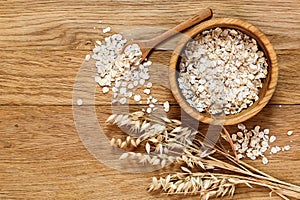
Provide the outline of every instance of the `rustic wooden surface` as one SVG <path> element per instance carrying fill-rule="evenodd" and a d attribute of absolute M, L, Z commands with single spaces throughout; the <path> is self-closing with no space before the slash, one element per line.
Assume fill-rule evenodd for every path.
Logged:
<path fill-rule="evenodd" d="M 263 31 L 271 41 L 277 53 L 279 62 L 279 80 L 277 90 L 269 105 L 256 116 L 246 122 L 249 127 L 259 123 L 262 127 L 268 127 L 277 138 L 277 145 L 291 144 L 292 150 L 272 156 L 269 164 L 264 167 L 259 160 L 247 162 L 278 178 L 300 185 L 299 153 L 300 107 L 300 84 L 299 80 L 300 52 L 300 0 L 284 0 L 268 1 L 264 0 L 196 1 L 188 0 L 183 2 L 178 0 L 168 1 L 112 1 L 108 0 L 96 1 L 36 1 L 2 0 L 0 4 L 0 55 L 1 59 L 0 80 L 0 199 L 183 199 L 181 197 L 147 193 L 145 189 L 154 174 L 159 176 L 159 172 L 143 174 L 130 174 L 111 169 L 98 161 L 87 151 L 81 142 L 74 125 L 72 110 L 72 92 L 76 75 L 86 54 L 90 51 L 95 40 L 103 39 L 102 28 L 108 25 L 112 26 L 114 33 L 142 27 L 155 27 L 160 30 L 170 28 L 191 16 L 199 9 L 209 6 L 214 10 L 214 17 L 231 17 L 245 20 L 255 25 Z M 268 199 L 268 190 L 261 188 L 248 189 L 242 186 L 237 189 L 237 193 L 234 199 L 245 200 Z M 172 104 L 170 116 L 177 116 L 180 110 L 167 87 L 155 85 L 154 92 L 162 100 L 169 100 Z M 101 125 L 110 112 L 109 99 L 105 96 L 98 95 L 95 102 L 99 120 Z M 170 44 L 166 43 L 151 55 L 151 61 L 168 66 L 170 52 L 161 49 L 167 49 Z M 163 67 L 161 73 L 152 75 L 158 80 L 167 72 Z M 286 132 L 291 129 L 295 130 L 294 136 L 286 137 Z M 156 30 L 143 37 L 150 37 L 160 32 Z M 105 127 L 105 132 L 112 132 L 111 127 Z M 198 199 L 198 197 L 184 197 L 188 199 Z M 104 24 L 97 24 L 100 19 Z"/>

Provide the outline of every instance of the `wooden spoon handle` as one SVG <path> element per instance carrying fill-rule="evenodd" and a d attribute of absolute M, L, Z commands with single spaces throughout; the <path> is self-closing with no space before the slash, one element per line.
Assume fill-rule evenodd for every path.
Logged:
<path fill-rule="evenodd" d="M 203 21 L 211 18 L 213 14 L 212 10 L 209 8 L 205 8 L 192 17 L 183 22 L 179 24 L 173 28 L 158 36 L 154 38 L 149 41 L 152 48 L 154 47 L 163 41 L 169 38 L 186 29 Z"/>

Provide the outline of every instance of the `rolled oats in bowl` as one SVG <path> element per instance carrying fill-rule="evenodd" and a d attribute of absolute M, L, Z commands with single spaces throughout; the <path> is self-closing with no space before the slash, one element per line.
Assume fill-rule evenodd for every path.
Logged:
<path fill-rule="evenodd" d="M 240 113 L 244 109 L 250 107 L 253 103 L 259 99 L 259 92 L 268 73 L 268 66 L 267 59 L 263 52 L 260 48 L 256 40 L 244 33 L 238 30 L 230 28 L 222 28 L 219 27 L 206 30 L 199 34 L 187 43 L 182 56 L 179 66 L 178 84 L 183 96 L 190 106 L 200 112 L 207 112 L 211 114 L 216 114 L 223 113 L 227 115 Z"/>

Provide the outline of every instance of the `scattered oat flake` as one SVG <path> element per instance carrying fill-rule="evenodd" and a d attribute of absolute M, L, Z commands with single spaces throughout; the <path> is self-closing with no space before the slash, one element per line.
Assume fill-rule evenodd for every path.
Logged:
<path fill-rule="evenodd" d="M 149 67 L 147 66 L 151 66 L 152 62 L 150 61 L 148 61 L 143 64 L 143 65 Z"/>
<path fill-rule="evenodd" d="M 151 101 L 148 97 L 146 102 L 148 105 Z"/>
<path fill-rule="evenodd" d="M 122 97 L 119 101 L 120 104 L 125 104 L 127 100 L 124 96 L 123 99 Z"/>
<path fill-rule="evenodd" d="M 237 141 L 237 135 L 236 134 L 232 134 L 231 136 L 233 141 L 235 141 L 233 142 Z"/>
<path fill-rule="evenodd" d="M 243 133 L 241 132 L 237 132 L 237 136 L 241 138 L 243 138 Z"/>
<path fill-rule="evenodd" d="M 152 98 L 151 101 L 153 103 L 157 103 L 159 101 L 155 98 Z"/>
<path fill-rule="evenodd" d="M 137 95 L 134 95 L 134 101 L 139 102 L 141 100 L 141 96 L 139 94 L 135 94 Z"/>
<path fill-rule="evenodd" d="M 115 94 L 118 90 L 116 87 L 112 87 L 112 90 Z"/>
<path fill-rule="evenodd" d="M 87 54 L 85 57 L 85 61 L 89 62 L 87 61 L 89 61 L 91 57 L 90 54 Z"/>
<path fill-rule="evenodd" d="M 153 104 L 149 104 L 150 109 L 151 108 L 154 108 L 156 106 Z"/>
<path fill-rule="evenodd" d="M 146 94 L 150 94 L 151 92 L 151 90 L 149 89 L 144 89 L 143 93 L 144 92 Z M 142 80 L 143 80 L 143 79 L 142 78 Z"/>
<path fill-rule="evenodd" d="M 120 94 L 125 95 L 126 93 L 126 88 L 125 87 L 120 89 Z"/>
<path fill-rule="evenodd" d="M 278 152 L 282 149 L 278 146 L 275 147 L 277 151 Z"/>
<path fill-rule="evenodd" d="M 264 134 L 269 134 L 270 130 L 268 129 L 264 129 Z"/>
<path fill-rule="evenodd" d="M 107 27 L 103 29 L 103 33 L 107 33 L 111 31 L 111 27 L 107 26 L 109 27 Z"/>
<path fill-rule="evenodd" d="M 103 87 L 102 90 L 103 93 L 108 93 L 109 92 L 109 88 L 107 87 Z"/>
<path fill-rule="evenodd" d="M 271 142 L 269 143 L 273 143 L 276 139 L 276 136 L 274 136 L 272 135 L 269 140 Z"/>
<path fill-rule="evenodd" d="M 242 159 L 244 156 L 241 154 L 239 154 L 237 155 L 238 159 Z"/>
<path fill-rule="evenodd" d="M 255 126 L 254 131 L 259 132 L 260 130 L 260 126 Z"/>
<path fill-rule="evenodd" d="M 81 106 L 83 104 L 83 100 L 81 99 L 77 99 L 77 105 Z"/>
<path fill-rule="evenodd" d="M 133 89 L 134 87 L 135 86 L 131 83 L 130 84 L 129 83 L 127 87 L 129 88 L 127 89 Z"/>
<path fill-rule="evenodd" d="M 152 83 L 150 82 L 148 82 L 146 86 L 147 88 L 151 88 L 152 87 Z"/>
<path fill-rule="evenodd" d="M 152 111 L 152 109 L 151 108 L 147 108 L 146 111 L 146 112 L 150 114 Z"/>
<path fill-rule="evenodd" d="M 102 22 L 102 20 L 99 20 L 98 23 L 101 24 Z"/>
<path fill-rule="evenodd" d="M 271 154 L 276 154 L 277 152 L 277 151 L 276 147 L 272 147 L 270 153 Z"/>
<path fill-rule="evenodd" d="M 163 108 L 164 106 L 164 111 L 167 112 L 169 112 L 170 107 L 169 106 L 169 102 L 167 100 L 165 103 L 164 101 Z"/>
<path fill-rule="evenodd" d="M 245 128 L 247 127 L 243 124 L 238 124 L 238 129 L 243 130 L 247 129 Z"/>
<path fill-rule="evenodd" d="M 126 92 L 126 97 L 130 97 L 128 98 L 132 97 L 133 93 L 132 92 L 128 92 L 127 94 Z"/>
<path fill-rule="evenodd" d="M 265 157 L 262 158 L 262 162 L 264 165 L 268 164 L 268 159 Z"/>
<path fill-rule="evenodd" d="M 139 85 L 138 84 L 138 81 L 134 81 L 133 84 L 135 86 Z"/>
<path fill-rule="evenodd" d="M 287 133 L 288 136 L 291 136 L 293 134 L 293 130 L 289 130 Z"/>
<path fill-rule="evenodd" d="M 267 151 L 267 147 L 261 147 L 260 151 L 263 153 Z"/>
<path fill-rule="evenodd" d="M 139 81 L 140 85 L 144 85 L 145 81 L 144 79 L 140 79 Z"/>
<path fill-rule="evenodd" d="M 287 151 L 291 149 L 291 147 L 289 145 L 285 145 L 287 146 L 284 146 L 284 150 L 286 150 Z"/>
<path fill-rule="evenodd" d="M 261 145 L 263 146 L 261 147 L 268 147 L 268 142 L 266 141 L 262 141 Z"/>
<path fill-rule="evenodd" d="M 102 42 L 97 40 L 96 43 L 96 44 L 101 45 L 102 45 Z"/>

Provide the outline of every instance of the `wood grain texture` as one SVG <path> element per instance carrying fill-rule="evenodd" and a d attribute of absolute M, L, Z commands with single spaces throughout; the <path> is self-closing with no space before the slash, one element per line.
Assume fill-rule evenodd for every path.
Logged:
<path fill-rule="evenodd" d="M 140 1 L 124 0 L 59 1 L 45 0 L 41 1 L 3 0 L 0 4 L 0 55 L 1 59 L 0 78 L 0 199 L 147 199 L 182 199 L 182 196 L 168 196 L 155 193 L 149 194 L 146 190 L 152 176 L 159 175 L 162 171 L 143 174 L 130 174 L 111 169 L 94 158 L 86 149 L 80 140 L 75 127 L 72 112 L 72 99 L 73 85 L 78 71 L 83 62 L 85 55 L 90 52 L 96 40 L 102 40 L 106 36 L 101 29 L 109 25 L 115 33 L 122 32 L 128 37 L 139 39 L 148 39 L 157 35 L 190 17 L 202 8 L 211 7 L 214 12 L 214 17 L 224 17 L 237 18 L 250 22 L 267 35 L 275 49 L 279 63 L 279 75 L 278 86 L 270 104 L 257 115 L 246 122 L 250 127 L 259 124 L 263 127 L 270 128 L 272 133 L 278 137 L 276 144 L 280 145 L 291 144 L 292 150 L 274 155 L 265 167 L 260 160 L 247 162 L 276 177 L 289 182 L 300 185 L 299 156 L 300 80 L 300 2 L 296 0 L 280 0 L 272 1 L 262 0 L 196 1 L 164 0 L 160 1 L 144 0 Z M 155 66 L 152 70 L 152 78 L 155 83 L 153 94 L 162 101 L 168 100 L 172 104 L 170 116 L 179 117 L 180 110 L 169 89 L 167 74 L 170 56 L 180 37 L 176 37 L 157 47 L 150 58 Z M 250 189 L 242 186 L 237 189 L 237 193 L 234 199 L 243 200 L 269 200 L 268 190 L 261 188 Z M 110 113 L 110 97 L 103 95 L 98 89 L 95 101 L 98 119 L 101 125 Z M 115 127 L 106 126 L 103 131 L 108 135 L 121 132 Z M 287 137 L 285 133 L 291 129 L 295 130 L 294 136 Z M 200 124 L 200 129 L 205 130 L 207 125 Z M 183 197 L 187 199 L 198 199 L 198 197 Z M 236 127 L 228 127 L 233 132 Z M 99 19 L 104 24 L 98 24 Z M 158 74 L 156 69 L 160 69 Z"/>
<path fill-rule="evenodd" d="M 72 98 L 73 85 L 75 81 L 77 73 L 83 61 L 86 51 L 73 51 L 30 51 L 0 51 L 1 58 L 4 60 L 0 68 L 0 105 L 9 105 L 13 104 L 20 105 L 68 105 L 72 104 Z M 279 78 L 277 87 L 274 95 L 270 103 L 273 104 L 300 104 L 300 93 L 296 91 L 300 89 L 299 73 L 300 59 L 300 51 L 286 51 L 277 51 L 277 55 L 279 60 Z M 169 100 L 171 104 L 176 102 L 168 88 L 168 67 L 172 52 L 160 51 L 155 51 L 151 54 L 150 59 L 153 63 L 154 69 L 150 68 L 152 81 L 156 83 L 153 90 L 162 101 Z M 95 104 L 108 105 L 107 98 L 111 98 L 111 96 L 102 96 L 98 95 Z M 155 72 L 156 67 L 160 69 L 159 73 Z M 37 54 L 42 56 L 36 56 Z"/>
<path fill-rule="evenodd" d="M 111 169 L 97 161 L 85 148 L 77 135 L 74 125 L 71 106 L 1 106 L 0 131 L 1 136 L 0 141 L 0 199 L 24 198 L 29 199 L 182 199 L 176 196 L 170 197 L 146 192 L 146 188 L 154 175 L 159 176 L 160 171 L 146 174 L 130 174 Z M 300 114 L 299 110 L 300 106 L 286 106 L 280 107 L 273 105 L 267 107 L 254 118 L 247 121 L 246 125 L 251 127 L 259 123 L 263 128 L 270 127 L 271 133 L 277 136 L 276 145 L 290 144 L 293 148 L 289 151 L 270 156 L 270 162 L 267 166 L 262 165 L 260 160 L 254 161 L 247 160 L 247 162 L 276 177 L 300 185 L 299 154 L 299 132 L 300 128 L 299 121 Z M 237 194 L 234 199 L 269 199 L 267 190 L 260 188 L 250 189 L 242 186 L 237 189 Z M 111 111 L 109 106 L 96 106 L 99 122 L 105 133 L 111 135 L 113 131 L 119 134 L 120 130 L 104 124 Z M 177 117 L 181 109 L 177 106 L 172 106 L 168 117 Z M 286 136 L 286 131 L 291 128 L 296 132 L 290 137 Z M 206 125 L 200 124 L 200 130 L 205 130 Z M 231 126 L 228 130 L 233 131 L 237 127 Z M 190 197 L 189 199 L 197 199 L 197 197 Z M 131 109 L 138 109 L 134 105 Z"/>

